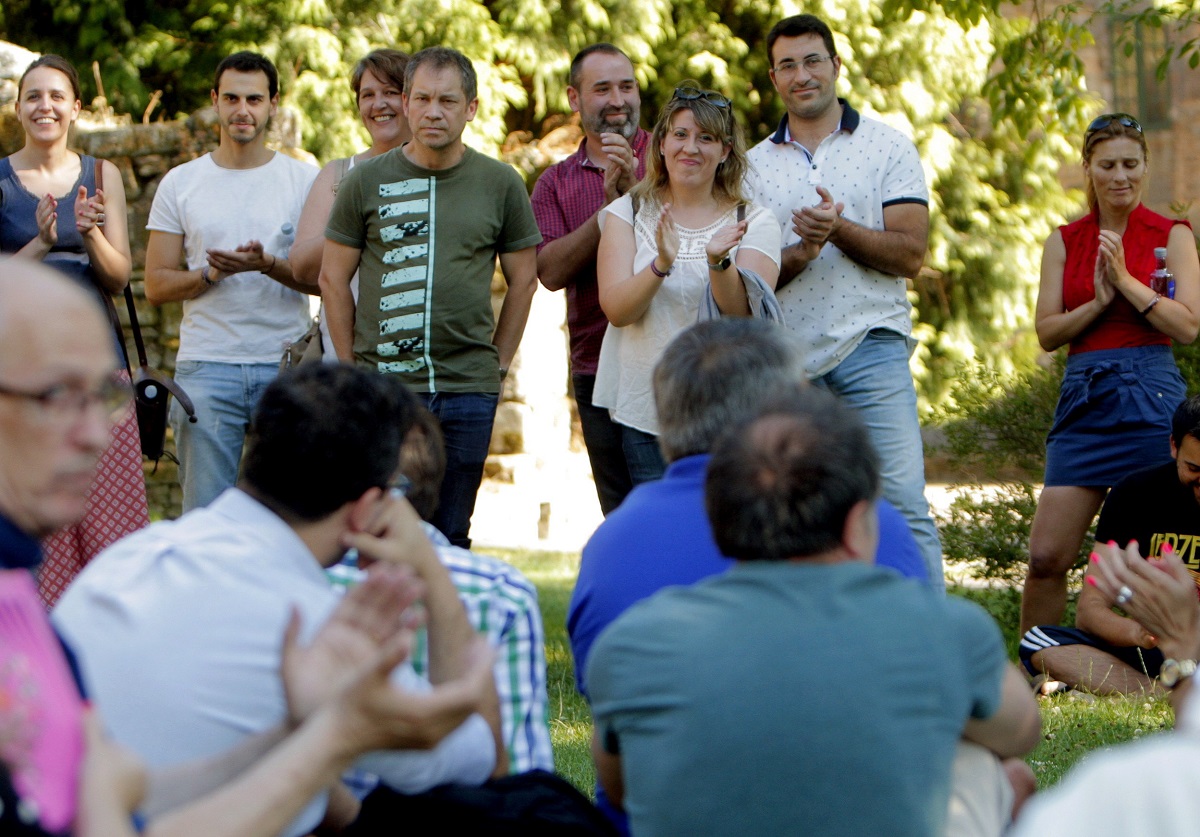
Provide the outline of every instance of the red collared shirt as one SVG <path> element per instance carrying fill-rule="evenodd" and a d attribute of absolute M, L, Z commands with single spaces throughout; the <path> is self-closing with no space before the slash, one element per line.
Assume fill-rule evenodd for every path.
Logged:
<path fill-rule="evenodd" d="M 545 170 L 536 183 L 531 199 L 535 217 L 543 238 L 538 250 L 558 238 L 573 232 L 590 219 L 604 205 L 604 170 L 591 162 L 586 154 L 586 137 L 575 154 Z M 607 320 L 600 306 L 596 278 L 596 263 L 594 255 L 566 287 L 572 371 L 579 375 L 595 375 L 600 348 L 607 325 Z M 636 173 L 639 180 L 644 174 L 644 158 L 650 135 L 640 128 L 630 143 L 639 164 Z"/>

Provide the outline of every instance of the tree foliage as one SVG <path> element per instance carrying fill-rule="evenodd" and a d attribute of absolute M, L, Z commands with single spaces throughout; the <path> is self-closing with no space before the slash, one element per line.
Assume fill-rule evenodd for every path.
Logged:
<path fill-rule="evenodd" d="M 0 36 L 36 50 L 61 52 L 82 66 L 99 61 L 109 102 L 139 118 L 157 89 L 163 92 L 157 116 L 188 112 L 206 103 L 213 70 L 221 57 L 239 47 L 261 50 L 280 66 L 285 102 L 299 113 L 304 145 L 321 159 L 347 153 L 363 144 L 347 81 L 353 61 L 374 46 L 394 46 L 411 51 L 442 42 L 470 56 L 480 75 L 480 109 L 467 140 L 495 150 L 513 130 L 533 139 L 543 133 L 548 119 L 565 113 L 567 71 L 572 54 L 590 41 L 611 40 L 632 56 L 644 88 L 644 121 L 649 123 L 679 81 L 689 77 L 730 96 L 752 142 L 773 129 L 784 111 L 769 82 L 765 40 L 772 22 L 798 11 L 817 13 L 833 27 L 844 65 L 839 91 L 860 109 L 911 133 L 921 152 L 931 187 L 932 233 L 926 268 L 914 284 L 917 333 L 923 344 L 916 362 L 926 397 L 939 399 L 963 361 L 980 358 L 1002 370 L 1029 365 L 1037 350 L 1030 331 L 1041 241 L 1080 204 L 1058 184 L 1059 167 L 1074 156 L 1089 104 L 1078 50 L 1089 41 L 1086 13 L 1076 4 L 998 0 L 813 0 L 802 5 L 784 0 L 267 0 L 7 0 L 0 12 Z"/>

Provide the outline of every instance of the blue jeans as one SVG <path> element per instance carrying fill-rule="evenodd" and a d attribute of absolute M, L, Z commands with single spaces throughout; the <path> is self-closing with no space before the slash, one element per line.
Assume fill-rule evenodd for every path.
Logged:
<path fill-rule="evenodd" d="M 176 400 L 172 400 L 169 416 L 174 435 L 179 463 L 179 476 L 183 494 L 183 512 L 205 506 L 237 481 L 244 440 L 253 413 L 264 390 L 277 374 L 278 364 L 241 364 L 186 360 L 177 362 L 174 379 L 194 402 L 197 422 L 192 424 Z"/>
<path fill-rule="evenodd" d="M 431 523 L 455 545 L 465 548 L 470 546 L 469 530 L 476 499 L 489 449 L 499 395 L 494 394 L 472 393 L 417 393 L 424 404 L 438 420 L 444 437 L 447 462 L 446 474 L 441 487 L 438 506 Z"/>
<path fill-rule="evenodd" d="M 647 482 L 659 480 L 664 476 L 666 467 L 657 436 L 618 423 L 622 436 L 622 446 L 629 475 L 634 486 Z"/>
<path fill-rule="evenodd" d="M 594 406 L 592 402 L 595 380 L 595 375 L 574 375 L 572 379 L 575 398 L 580 418 L 581 427 L 602 512 L 606 516 L 619 505 L 633 487 L 622 444 L 621 426 L 612 421 L 607 408 Z"/>
<path fill-rule="evenodd" d="M 925 497 L 924 452 L 917 412 L 916 395 L 908 363 L 911 350 L 907 337 L 890 329 L 873 329 L 856 349 L 832 371 L 816 379 L 813 383 L 827 388 L 856 410 L 866 425 L 879 457 L 883 496 L 905 516 L 929 570 L 930 585 L 935 589 L 945 588 L 940 539 Z"/>

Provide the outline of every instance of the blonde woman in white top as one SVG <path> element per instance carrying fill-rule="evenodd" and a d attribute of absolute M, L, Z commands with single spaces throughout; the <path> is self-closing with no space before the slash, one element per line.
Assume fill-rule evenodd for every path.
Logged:
<path fill-rule="evenodd" d="M 709 285 L 718 308 L 723 316 L 750 316 L 751 310 L 740 268 L 756 273 L 773 289 L 779 273 L 780 227 L 767 209 L 747 203 L 741 189 L 747 165 L 742 134 L 727 97 L 684 83 L 662 110 L 651 138 L 644 179 L 625 196 L 607 206 L 600 216 L 602 231 L 597 266 L 600 303 L 610 323 L 601 349 L 593 403 L 607 408 L 621 427 L 626 459 L 635 484 L 659 478 L 666 469 L 657 445 L 658 423 L 653 400 L 652 371 L 666 346 L 676 334 L 695 322 Z"/>

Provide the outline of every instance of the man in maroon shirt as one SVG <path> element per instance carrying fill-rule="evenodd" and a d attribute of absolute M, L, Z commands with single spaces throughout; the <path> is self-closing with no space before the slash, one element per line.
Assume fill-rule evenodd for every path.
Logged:
<path fill-rule="evenodd" d="M 533 210 L 544 241 L 538 246 L 538 272 L 541 283 L 550 291 L 566 289 L 574 392 L 601 507 L 605 515 L 618 506 L 632 486 L 621 444 L 621 433 L 604 408 L 592 406 L 592 396 L 598 357 L 607 322 L 600 306 L 596 281 L 596 255 L 600 237 L 597 215 L 602 208 L 632 187 L 644 175 L 644 156 L 650 135 L 639 127 L 640 95 L 631 60 L 612 44 L 600 43 L 584 47 L 572 60 L 568 97 L 572 110 L 579 113 L 585 137 L 576 153 L 545 170 L 532 192 Z"/>

